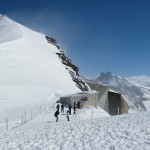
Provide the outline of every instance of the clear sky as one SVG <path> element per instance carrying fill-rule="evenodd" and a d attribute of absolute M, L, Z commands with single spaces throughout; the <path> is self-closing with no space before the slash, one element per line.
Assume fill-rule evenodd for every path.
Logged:
<path fill-rule="evenodd" d="M 65 50 L 68 56 L 72 61 L 76 65 L 80 68 L 80 74 L 93 77 L 99 73 L 109 71 L 116 75 L 125 76 L 123 77 L 138 75 L 150 75 L 150 68 L 149 70 L 150 62 L 150 0 L 27 0 L 23 1 L 19 0 L 0 0 L 0 13 L 6 15 L 10 18 L 32 29 L 50 36 L 56 39 L 61 48 Z"/>

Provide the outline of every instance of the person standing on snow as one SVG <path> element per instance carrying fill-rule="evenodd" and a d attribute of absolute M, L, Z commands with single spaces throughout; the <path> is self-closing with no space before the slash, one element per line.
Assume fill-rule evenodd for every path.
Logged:
<path fill-rule="evenodd" d="M 71 116 L 71 105 L 69 103 L 69 110 Z"/>
<path fill-rule="evenodd" d="M 59 111 L 57 109 L 55 113 L 54 114 L 54 115 L 56 118 L 56 122 L 58 122 L 59 117 L 58 119 Z"/>
<path fill-rule="evenodd" d="M 66 115 L 68 121 L 69 121 L 69 117 L 70 113 L 68 109 Z"/>
<path fill-rule="evenodd" d="M 56 107 L 59 112 L 59 107 L 60 107 L 58 103 Z"/>
<path fill-rule="evenodd" d="M 61 108 L 61 113 L 64 113 L 64 105 L 62 103 Z"/>
<path fill-rule="evenodd" d="M 77 105 L 76 107 L 76 102 L 74 102 L 74 113 L 75 115 L 76 111 Z"/>
<path fill-rule="evenodd" d="M 81 101 L 78 101 L 77 106 L 78 109 L 80 109 L 81 105 Z"/>

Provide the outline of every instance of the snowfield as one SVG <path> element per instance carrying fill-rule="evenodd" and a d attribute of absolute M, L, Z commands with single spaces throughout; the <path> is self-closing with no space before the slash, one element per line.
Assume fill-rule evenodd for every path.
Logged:
<path fill-rule="evenodd" d="M 12 150 L 97 150 L 142 150 L 150 150 L 150 112 L 138 113 L 127 115 L 123 115 L 111 117 L 96 118 L 90 119 L 82 119 L 78 116 L 72 115 L 70 117 L 70 122 L 67 121 L 64 114 L 61 114 L 59 118 L 59 122 L 55 122 L 55 118 L 53 116 L 52 112 L 48 114 L 39 115 L 40 116 L 25 124 L 10 131 L 0 134 L 0 146 L 1 150 L 11 149 Z M 82 112 L 80 115 L 82 116 Z"/>

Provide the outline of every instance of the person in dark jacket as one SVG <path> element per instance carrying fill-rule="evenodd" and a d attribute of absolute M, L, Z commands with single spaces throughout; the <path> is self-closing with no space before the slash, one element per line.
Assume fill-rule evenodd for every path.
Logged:
<path fill-rule="evenodd" d="M 59 112 L 59 107 L 60 107 L 58 103 L 56 107 Z"/>
<path fill-rule="evenodd" d="M 76 107 L 76 102 L 74 102 L 74 114 L 76 114 L 76 110 L 77 106 Z"/>
<path fill-rule="evenodd" d="M 71 116 L 71 105 L 69 103 L 69 110 Z"/>
<path fill-rule="evenodd" d="M 64 113 L 64 105 L 62 103 L 61 108 L 61 113 Z"/>
<path fill-rule="evenodd" d="M 58 122 L 59 117 L 58 119 L 59 111 L 57 109 L 55 113 L 54 114 L 54 115 L 56 118 L 56 122 Z"/>
<path fill-rule="evenodd" d="M 81 103 L 82 102 L 78 101 L 77 106 L 78 109 L 82 108 L 81 107 Z"/>

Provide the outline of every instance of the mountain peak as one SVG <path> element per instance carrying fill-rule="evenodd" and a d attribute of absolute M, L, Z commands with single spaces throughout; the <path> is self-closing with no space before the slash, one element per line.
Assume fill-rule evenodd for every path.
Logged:
<path fill-rule="evenodd" d="M 111 78 L 112 74 L 111 72 L 102 72 L 98 75 L 101 76 L 108 76 L 109 77 L 110 76 Z"/>
<path fill-rule="evenodd" d="M 18 27 L 17 23 L 8 18 L 7 16 L 0 14 L 0 36 L 1 34 L 0 39 L 0 43 L 6 42 L 14 40 L 16 40 L 22 37 L 22 32 L 20 28 Z"/>
<path fill-rule="evenodd" d="M 113 86 L 116 82 L 118 82 L 119 77 L 114 75 L 110 72 L 105 72 L 107 73 L 101 72 L 96 79 L 98 81 L 102 82 L 103 83 L 110 84 L 110 82 Z"/>

